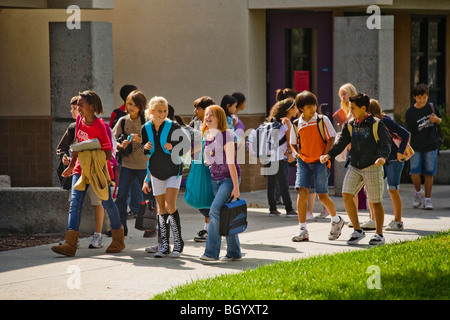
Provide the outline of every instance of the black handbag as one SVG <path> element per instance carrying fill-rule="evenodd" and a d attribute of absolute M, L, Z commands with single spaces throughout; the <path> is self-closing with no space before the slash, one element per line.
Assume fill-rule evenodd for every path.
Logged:
<path fill-rule="evenodd" d="M 157 214 L 156 203 L 152 200 L 144 200 L 141 204 L 135 222 L 135 229 L 142 231 L 151 230 L 155 230 L 157 225 Z"/>
<path fill-rule="evenodd" d="M 245 200 L 237 198 L 234 202 L 232 197 L 229 201 L 222 206 L 220 214 L 220 236 L 232 236 L 242 232 L 246 230 L 248 225 L 247 218 L 247 205 Z"/>
<path fill-rule="evenodd" d="M 66 168 L 66 167 L 60 160 L 60 163 L 56 171 L 56 173 L 58 177 L 60 185 L 61 188 L 65 190 L 71 190 L 72 184 L 72 176 L 71 176 L 67 178 L 62 177 L 61 175 Z"/>

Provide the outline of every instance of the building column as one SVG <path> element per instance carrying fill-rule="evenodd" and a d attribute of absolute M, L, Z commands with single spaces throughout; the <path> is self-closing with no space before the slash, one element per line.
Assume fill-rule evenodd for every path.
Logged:
<path fill-rule="evenodd" d="M 54 173 L 59 164 L 56 155 L 56 148 L 65 131 L 70 123 L 74 122 L 70 113 L 70 99 L 81 91 L 92 90 L 99 94 L 102 101 L 105 116 L 109 115 L 113 109 L 114 96 L 113 87 L 113 57 L 112 34 L 112 24 L 108 22 L 81 22 L 80 29 L 68 29 L 66 22 L 49 22 L 50 50 L 51 107 L 52 127 L 52 169 Z M 58 180 L 55 173 L 52 178 L 53 186 L 59 186 Z"/>
<path fill-rule="evenodd" d="M 380 28 L 368 29 L 367 20 L 375 17 L 367 16 L 334 17 L 334 59 L 333 82 L 334 112 L 341 106 L 338 94 L 339 87 L 348 82 L 353 84 L 359 92 L 365 93 L 371 98 L 378 100 L 383 110 L 390 114 L 394 109 L 394 16 L 378 16 Z M 340 196 L 342 192 L 342 184 L 345 173 L 344 163 L 335 162 L 335 195 Z M 404 80 L 409 82 L 409 78 Z"/>

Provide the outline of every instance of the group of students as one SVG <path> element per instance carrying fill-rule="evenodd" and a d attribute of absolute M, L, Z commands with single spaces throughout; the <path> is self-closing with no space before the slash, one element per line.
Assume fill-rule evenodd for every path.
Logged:
<path fill-rule="evenodd" d="M 410 160 L 410 172 L 416 191 L 413 207 L 417 208 L 422 205 L 424 209 L 432 209 L 431 200 L 431 186 L 437 167 L 437 153 L 439 145 L 436 127 L 441 121 L 438 112 L 431 103 L 427 103 L 429 91 L 427 86 L 423 84 L 418 85 L 413 92 L 415 104 L 408 109 L 405 116 L 406 129 L 399 125 L 383 112 L 378 101 L 358 92 L 352 84 L 348 83 L 340 87 L 339 94 L 343 118 L 337 121 L 341 131 L 338 138 L 335 130 L 329 118 L 318 113 L 319 106 L 316 96 L 307 90 L 297 94 L 290 89 L 277 90 L 277 102 L 271 110 L 268 121 L 283 121 L 279 133 L 279 140 L 286 135 L 287 141 L 280 144 L 279 149 L 285 164 L 288 158 L 295 158 L 297 169 L 295 187 L 298 192 L 297 207 L 300 231 L 291 240 L 295 242 L 308 241 L 309 235 L 306 222 L 316 192 L 325 209 L 319 217 L 331 215 L 331 228 L 328 238 L 335 241 L 340 235 L 345 221 L 337 215 L 335 206 L 328 194 L 328 181 L 330 161 L 345 153 L 347 162 L 342 194 L 351 226 L 354 230 L 347 243 L 355 244 L 365 237 L 364 229 L 375 229 L 375 233 L 368 244 L 376 245 L 385 243 L 382 230 L 398 231 L 403 230 L 402 213 L 402 200 L 399 193 L 399 187 L 405 160 L 405 150 L 411 145 L 415 152 Z M 268 196 L 271 216 L 280 214 L 276 209 L 272 179 L 276 178 L 280 185 L 287 186 L 283 163 L 280 163 L 278 173 L 268 177 Z M 387 180 L 389 193 L 393 204 L 394 218 L 383 230 L 384 213 L 382 202 L 385 176 Z M 368 199 L 370 212 L 370 219 L 362 224 L 358 221 L 358 194 L 362 189 Z M 291 199 L 282 193 L 287 212 L 286 216 L 295 215 L 295 211 L 288 211 L 291 207 Z M 425 192 L 421 190 L 421 174 L 425 177 Z M 293 114 L 297 120 L 292 121 Z"/>
<path fill-rule="evenodd" d="M 181 129 L 185 125 L 179 116 L 175 122 L 169 118 L 175 118 L 173 109 L 164 97 L 153 97 L 149 102 L 141 91 L 135 89 L 126 96 L 124 106 L 115 111 L 111 119 L 112 129 L 98 116 L 104 112 L 98 94 L 90 90 L 82 92 L 71 100 L 72 114 L 76 122 L 70 126 L 58 147 L 58 154 L 61 160 L 67 167 L 61 175 L 66 178 L 72 177 L 69 218 L 65 241 L 51 248 L 56 253 L 68 256 L 74 256 L 77 250 L 82 208 L 86 193 L 90 192 L 91 202 L 95 208 L 102 207 L 107 210 L 111 227 L 112 241 L 106 252 L 113 253 L 122 251 L 125 247 L 126 224 L 128 200 L 132 184 L 137 180 L 144 194 L 156 199 L 158 214 L 158 246 L 146 248 L 146 252 L 154 252 L 156 257 L 179 257 L 183 251 L 184 243 L 181 233 L 181 221 L 176 202 L 182 179 L 183 164 L 181 157 L 186 150 L 191 150 L 191 141 L 188 131 Z M 205 143 L 204 156 L 211 172 L 212 186 L 215 197 L 208 212 L 203 212 L 208 220 L 205 224 L 206 233 L 200 234 L 198 241 L 206 241 L 205 253 L 199 259 L 210 261 L 219 259 L 221 238 L 220 233 L 220 209 L 231 197 L 238 198 L 240 194 L 239 187 L 241 172 L 236 155 L 237 142 L 235 138 L 234 129 L 244 126 L 238 118 L 236 108 L 239 100 L 241 108 L 245 107 L 245 97 L 237 92 L 234 96 L 225 96 L 222 102 L 223 107 L 218 105 L 209 97 L 203 97 L 195 101 L 201 105 L 192 123 L 192 131 L 197 129 Z M 229 261 L 242 259 L 238 236 L 227 237 L 228 250 L 222 260 Z M 75 142 L 82 142 L 97 138 L 102 149 L 76 152 L 70 150 L 70 145 Z M 121 156 L 120 174 L 118 176 L 118 194 L 114 202 L 109 186 L 116 175 L 113 170 L 115 158 L 120 152 Z M 89 248 L 102 247 L 101 230 L 104 216 L 99 214 L 96 218 L 96 231 Z M 170 230 L 172 230 L 174 243 L 172 249 L 169 242 Z"/>
<path fill-rule="evenodd" d="M 346 210 L 354 230 L 347 243 L 357 244 L 365 235 L 359 222 L 355 200 L 359 191 L 364 187 L 370 204 L 371 217 L 375 220 L 376 232 L 369 244 L 383 244 L 384 209 L 382 203 L 384 174 L 388 177 L 389 192 L 393 203 L 395 218 L 389 225 L 390 230 L 402 230 L 401 212 L 402 202 L 398 191 L 403 165 L 404 151 L 409 141 L 416 152 L 410 160 L 410 171 L 416 191 L 414 208 L 424 204 L 424 208 L 432 209 L 430 200 L 432 179 L 436 172 L 438 143 L 434 128 L 441 120 L 437 111 L 428 102 L 428 86 L 420 85 L 412 92 L 416 103 L 406 111 L 406 130 L 383 113 L 377 101 L 357 92 L 353 85 L 345 84 L 339 91 L 341 106 L 347 117 L 341 124 L 340 138 L 335 141 L 336 132 L 329 118 L 318 113 L 318 98 L 308 90 L 297 94 L 284 90 L 277 92 L 278 100 L 271 110 L 267 121 L 282 121 L 279 137 L 286 136 L 286 142 L 280 144 L 276 161 L 280 162 L 276 172 L 268 177 L 268 198 L 271 215 L 278 215 L 276 189 L 279 188 L 288 216 L 298 216 L 300 231 L 291 240 L 295 242 L 308 241 L 307 209 L 312 193 L 317 194 L 324 207 L 324 211 L 331 215 L 331 228 L 328 238 L 334 240 L 340 236 L 345 221 L 337 214 L 335 204 L 328 195 L 328 179 L 331 161 L 347 149 L 349 163 L 343 183 L 343 197 Z M 101 205 L 107 210 L 111 225 L 112 241 L 106 252 L 121 252 L 125 247 L 125 235 L 128 197 L 133 183 L 136 179 L 144 194 L 156 199 L 158 211 L 158 245 L 145 249 L 159 257 L 179 257 L 183 251 L 184 243 L 181 233 L 180 215 L 175 204 L 181 184 L 183 165 L 181 158 L 183 151 L 191 150 L 191 140 L 181 117 L 174 121 L 168 118 L 170 109 L 173 117 L 173 110 L 164 97 L 153 97 L 149 102 L 141 91 L 135 89 L 128 94 L 125 100 L 126 115 L 119 119 L 113 127 L 112 133 L 117 140 L 117 150 L 130 150 L 122 157 L 117 200 L 113 201 L 109 184 L 114 175 L 112 168 L 114 144 L 109 127 L 98 115 L 103 111 L 100 99 L 94 91 L 81 92 L 74 100 L 78 109 L 73 137 L 79 142 L 97 138 L 103 152 L 89 152 L 89 156 L 73 152 L 69 161 L 65 152 L 59 154 L 63 162 L 69 167 L 61 174 L 65 177 L 73 176 L 68 225 L 65 242 L 51 248 L 56 253 L 72 256 L 76 253 L 82 205 L 90 185 L 92 204 Z M 219 106 L 209 96 L 201 97 L 194 102 L 194 117 L 188 127 L 201 136 L 204 142 L 203 157 L 211 172 L 212 186 L 215 197 L 210 209 L 200 209 L 205 218 L 205 226 L 193 240 L 206 242 L 204 254 L 199 259 L 208 261 L 218 260 L 221 246 L 220 225 L 220 209 L 231 197 L 239 198 L 241 170 L 237 160 L 237 147 L 246 128 L 236 114 L 245 107 L 245 96 L 239 93 L 224 96 Z M 286 158 L 296 162 L 297 168 L 295 187 L 297 191 L 297 213 L 293 207 L 288 188 Z M 238 235 L 226 237 L 227 253 L 221 260 L 228 261 L 238 260 L 242 258 Z M 425 174 L 425 192 L 421 191 L 420 174 Z M 98 181 L 104 181 L 105 177 L 109 187 L 102 191 Z M 394 132 L 402 141 L 397 145 L 391 140 Z M 168 240 L 172 228 L 174 245 L 172 250 Z M 100 247 L 94 241 L 95 233 L 91 247 Z M 97 222 L 96 233 L 100 233 L 99 226 Z M 119 139 L 124 134 L 126 139 Z"/>

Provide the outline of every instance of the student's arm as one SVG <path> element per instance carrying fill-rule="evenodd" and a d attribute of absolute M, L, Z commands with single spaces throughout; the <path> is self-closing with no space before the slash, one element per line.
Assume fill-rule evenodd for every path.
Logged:
<path fill-rule="evenodd" d="M 391 150 L 391 140 L 390 136 L 386 127 L 382 121 L 381 120 L 378 126 L 378 134 L 380 141 L 379 143 L 381 144 L 379 156 L 377 160 L 376 160 L 374 164 L 377 165 L 384 165 L 389 157 Z"/>
<path fill-rule="evenodd" d="M 231 193 L 231 196 L 235 199 L 239 198 L 240 195 L 238 177 L 237 170 L 234 159 L 235 159 L 235 150 L 234 141 L 230 141 L 225 144 L 224 149 L 226 156 L 226 163 L 227 163 L 230 174 L 233 184 L 233 189 Z"/>
<path fill-rule="evenodd" d="M 333 145 L 330 151 L 326 154 L 321 156 L 320 158 L 320 162 L 323 163 L 335 157 L 341 153 L 347 146 L 351 142 L 351 138 L 350 133 L 347 127 L 352 124 L 346 122 L 343 127 L 339 140 Z"/>

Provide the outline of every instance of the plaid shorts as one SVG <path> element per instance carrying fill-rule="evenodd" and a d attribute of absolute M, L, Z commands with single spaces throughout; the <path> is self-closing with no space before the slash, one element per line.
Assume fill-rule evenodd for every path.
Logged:
<path fill-rule="evenodd" d="M 383 170 L 383 166 L 379 166 L 373 165 L 363 169 L 359 169 L 349 165 L 343 183 L 343 187 L 342 192 L 352 194 L 356 196 L 361 189 L 365 184 L 367 196 L 369 201 L 373 203 L 378 203 L 382 202 L 382 198 L 384 190 Z"/>

